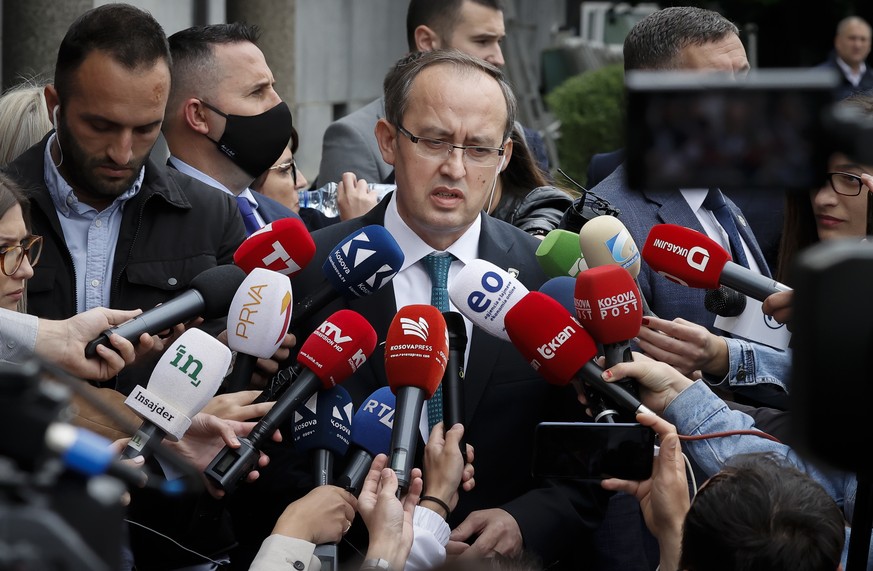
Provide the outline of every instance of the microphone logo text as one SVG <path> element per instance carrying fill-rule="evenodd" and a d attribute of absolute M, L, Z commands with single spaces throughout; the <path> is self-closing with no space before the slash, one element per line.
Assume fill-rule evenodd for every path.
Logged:
<path fill-rule="evenodd" d="M 184 364 L 180 364 L 183 358 L 187 353 L 185 345 L 179 345 L 176 350 L 175 358 L 169 364 L 178 369 L 185 374 L 191 379 L 191 384 L 196 387 L 200 385 L 201 381 L 198 376 L 203 367 L 202 362 L 189 354 Z"/>
<path fill-rule="evenodd" d="M 575 330 L 572 325 L 568 325 L 557 334 L 553 339 L 537 348 L 537 352 L 545 359 L 551 359 L 556 355 L 556 351 L 567 341 L 568 341 L 575 332 Z"/>

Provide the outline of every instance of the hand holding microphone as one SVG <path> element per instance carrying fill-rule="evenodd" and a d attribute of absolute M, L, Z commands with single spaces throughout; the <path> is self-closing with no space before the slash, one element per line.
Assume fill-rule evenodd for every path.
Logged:
<path fill-rule="evenodd" d="M 396 405 L 396 398 L 389 387 L 382 387 L 371 394 L 358 409 L 352 420 L 351 451 L 348 455 L 344 472 L 337 478 L 336 485 L 349 491 L 356 496 L 361 492 L 361 488 L 375 458 L 379 454 L 388 455 L 390 448 Z"/>
<path fill-rule="evenodd" d="M 193 418 L 216 393 L 229 366 L 231 358 L 230 350 L 215 338 L 199 329 L 188 329 L 167 349 L 158 362 L 149 379 L 148 388 L 140 386 L 135 387 L 124 403 L 145 420 L 142 425 L 132 438 L 122 454 L 123 458 L 132 458 L 138 455 L 147 456 L 152 448 L 165 437 L 177 442 L 190 427 Z"/>

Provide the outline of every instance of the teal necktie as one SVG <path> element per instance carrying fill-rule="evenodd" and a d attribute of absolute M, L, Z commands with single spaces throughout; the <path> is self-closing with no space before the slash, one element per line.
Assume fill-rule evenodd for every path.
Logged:
<path fill-rule="evenodd" d="M 449 298 L 447 288 L 447 281 L 449 269 L 455 257 L 449 253 L 431 253 L 421 259 L 431 280 L 431 304 L 442 312 L 449 311 Z M 435 392 L 432 398 L 428 400 L 427 407 L 429 432 L 438 423 L 442 421 L 443 412 L 442 401 L 442 388 L 440 384 Z"/>

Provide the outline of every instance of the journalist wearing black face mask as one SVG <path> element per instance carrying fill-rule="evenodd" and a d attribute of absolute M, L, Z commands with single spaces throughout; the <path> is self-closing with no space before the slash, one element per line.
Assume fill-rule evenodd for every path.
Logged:
<path fill-rule="evenodd" d="M 291 137 L 292 117 L 290 110 L 285 102 L 281 102 L 272 108 L 258 115 L 246 116 L 227 114 L 202 99 L 203 105 L 226 119 L 225 129 L 219 140 L 214 142 L 221 152 L 253 178 L 257 177 L 264 173 L 283 152 Z"/>

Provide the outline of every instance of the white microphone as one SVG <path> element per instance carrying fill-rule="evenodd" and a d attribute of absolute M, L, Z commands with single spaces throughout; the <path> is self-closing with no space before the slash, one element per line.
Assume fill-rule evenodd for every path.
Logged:
<path fill-rule="evenodd" d="M 136 386 L 124 403 L 145 421 L 122 453 L 122 458 L 131 458 L 141 455 L 146 456 L 153 447 L 165 437 L 177 442 L 190 427 L 193 418 L 216 393 L 228 369 L 231 359 L 230 349 L 209 334 L 199 329 L 188 329 L 162 355 L 150 377 L 148 387 Z"/>
<path fill-rule="evenodd" d="M 292 287 L 288 276 L 275 271 L 262 268 L 253 268 L 238 289 L 230 305 L 227 324 L 227 339 L 229 348 L 237 352 L 232 371 L 225 380 L 226 392 L 236 392 L 245 389 L 250 381 L 258 358 L 268 359 L 273 356 L 278 349 L 289 327 L 293 305 Z"/>
<path fill-rule="evenodd" d="M 510 341 L 504 325 L 505 313 L 530 291 L 507 272 L 490 262 L 478 259 L 469 263 L 457 274 L 449 288 L 449 296 L 454 306 L 474 324 L 493 336 Z"/>

